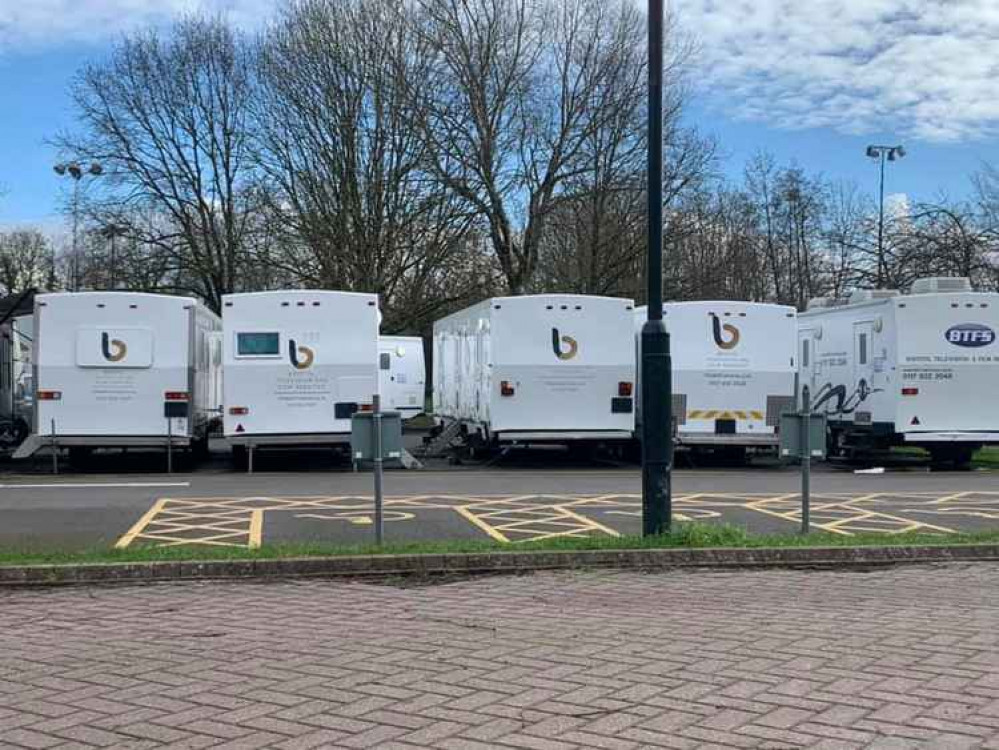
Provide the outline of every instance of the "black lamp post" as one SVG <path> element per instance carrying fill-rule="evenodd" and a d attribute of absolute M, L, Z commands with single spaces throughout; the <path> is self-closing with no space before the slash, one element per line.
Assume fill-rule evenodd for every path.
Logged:
<path fill-rule="evenodd" d="M 866 155 L 870 158 L 880 160 L 879 205 L 878 244 L 877 253 L 877 288 L 882 288 L 886 284 L 887 276 L 887 265 L 884 258 L 883 236 L 884 230 L 884 195 L 885 165 L 886 161 L 895 161 L 904 157 L 907 153 L 902 145 L 893 146 L 871 145 L 866 148 Z"/>
<path fill-rule="evenodd" d="M 648 318 L 641 331 L 642 487 L 642 517 L 643 535 L 655 535 L 670 531 L 671 521 L 671 476 L 672 442 L 670 340 L 663 321 L 662 256 L 663 199 L 662 186 L 663 156 L 662 146 L 663 134 L 662 109 L 663 83 L 663 0 L 649 0 L 648 66 L 649 70 L 648 199 L 648 257 L 647 262 Z"/>

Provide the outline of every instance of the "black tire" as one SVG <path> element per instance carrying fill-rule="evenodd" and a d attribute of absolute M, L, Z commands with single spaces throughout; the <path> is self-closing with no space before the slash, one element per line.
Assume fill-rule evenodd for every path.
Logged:
<path fill-rule="evenodd" d="M 89 464 L 93 453 L 93 449 L 85 446 L 73 446 L 68 448 L 68 462 L 71 467 L 75 469 L 85 469 Z"/>
<path fill-rule="evenodd" d="M 237 471 L 247 472 L 249 468 L 249 454 L 248 447 L 244 445 L 233 445 L 232 450 L 231 458 L 233 469 Z"/>
<path fill-rule="evenodd" d="M 944 446 L 929 448 L 932 469 L 970 470 L 973 457 L 978 447 L 959 445 L 957 446 Z"/>

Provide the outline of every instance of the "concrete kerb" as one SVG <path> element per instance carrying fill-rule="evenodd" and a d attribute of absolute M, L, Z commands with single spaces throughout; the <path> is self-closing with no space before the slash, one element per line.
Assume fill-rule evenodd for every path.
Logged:
<path fill-rule="evenodd" d="M 365 579 L 519 573 L 543 570 L 604 569 L 656 570 L 694 568 L 866 568 L 877 566 L 958 562 L 999 561 L 999 545 L 958 545 L 944 546 L 736 548 L 681 548 L 563 551 L 506 551 L 454 554 L 342 556 L 298 558 L 0 566 L 0 586 L 26 586 L 133 583 L 204 580 L 259 580 L 302 577 L 361 578 Z"/>

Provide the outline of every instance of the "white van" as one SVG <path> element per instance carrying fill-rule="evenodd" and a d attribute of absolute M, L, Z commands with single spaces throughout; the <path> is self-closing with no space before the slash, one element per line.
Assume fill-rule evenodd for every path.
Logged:
<path fill-rule="evenodd" d="M 795 382 L 796 310 L 788 306 L 738 301 L 696 301 L 665 303 L 663 319 L 670 337 L 672 368 L 672 412 L 677 445 L 698 448 L 727 449 L 741 453 L 750 447 L 776 448 L 779 439 L 778 432 L 781 412 L 793 410 Z M 635 311 L 634 324 L 640 371 L 641 330 L 647 318 L 647 307 Z"/>
<path fill-rule="evenodd" d="M 397 411 L 401 413 L 403 419 L 408 419 L 424 412 L 426 371 L 424 356 L 423 339 L 419 337 L 393 336 L 381 336 L 379 340 L 379 389 L 383 409 Z"/>
<path fill-rule="evenodd" d="M 830 429 L 830 455 L 861 455 L 900 444 L 927 448 L 936 463 L 967 464 L 980 446 L 999 442 L 999 402 L 994 396 L 999 377 L 999 293 L 974 293 L 967 278 L 930 278 L 918 280 L 907 296 L 892 290 L 857 291 L 846 300 L 814 300 L 799 318 L 802 387 L 809 386 L 813 408 L 827 415 Z"/>
<path fill-rule="evenodd" d="M 215 398 L 220 362 L 215 334 L 221 325 L 219 318 L 194 298 L 152 294 L 108 291 L 98 292 L 42 294 L 35 297 L 34 327 L 34 372 L 35 402 L 33 435 L 15 452 L 15 459 L 30 456 L 41 446 L 54 443 L 81 458 L 96 447 L 167 447 L 168 435 L 175 447 L 191 446 L 206 452 L 210 424 L 218 419 L 220 405 Z"/>
<path fill-rule="evenodd" d="M 379 315 L 377 295 L 361 293 L 295 290 L 224 295 L 223 301 L 224 432 L 238 462 L 244 460 L 248 446 L 337 444 L 349 443 L 352 415 L 363 407 L 369 407 L 378 388 L 378 337 Z"/>
<path fill-rule="evenodd" d="M 628 335 L 634 303 L 626 299 L 576 295 L 531 295 L 493 298 L 437 321 L 434 326 L 434 413 L 443 420 L 458 421 L 472 439 L 496 443 L 520 443 L 630 440 L 633 436 L 635 363 L 633 338 Z"/>

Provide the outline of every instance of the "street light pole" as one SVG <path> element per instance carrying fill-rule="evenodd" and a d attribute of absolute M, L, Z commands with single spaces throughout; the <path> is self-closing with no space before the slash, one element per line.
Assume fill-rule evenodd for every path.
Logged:
<path fill-rule="evenodd" d="M 53 170 L 60 176 L 68 176 L 74 180 L 72 203 L 72 236 L 71 285 L 72 291 L 79 291 L 80 280 L 79 275 L 79 266 L 80 268 L 78 241 L 79 213 L 79 196 L 80 182 L 85 174 L 95 177 L 103 174 L 103 168 L 98 162 L 93 162 L 85 170 L 77 162 L 57 163 Z"/>
<path fill-rule="evenodd" d="M 879 213 L 877 259 L 877 275 L 876 284 L 877 288 L 883 288 L 887 281 L 887 266 L 884 256 L 884 203 L 885 169 L 886 161 L 894 161 L 905 156 L 906 152 L 902 145 L 893 146 L 871 145 L 866 148 L 866 155 L 870 158 L 878 159 L 880 163 L 879 198 Z"/>
<path fill-rule="evenodd" d="M 662 97 L 663 92 L 663 0 L 649 0 L 648 63 L 649 88 L 648 133 L 648 257 L 647 261 L 648 317 L 641 332 L 642 494 L 642 535 L 655 535 L 670 531 L 671 522 L 671 473 L 672 441 L 670 340 L 663 321 L 663 241 L 663 193 L 662 189 L 663 149 Z"/>

